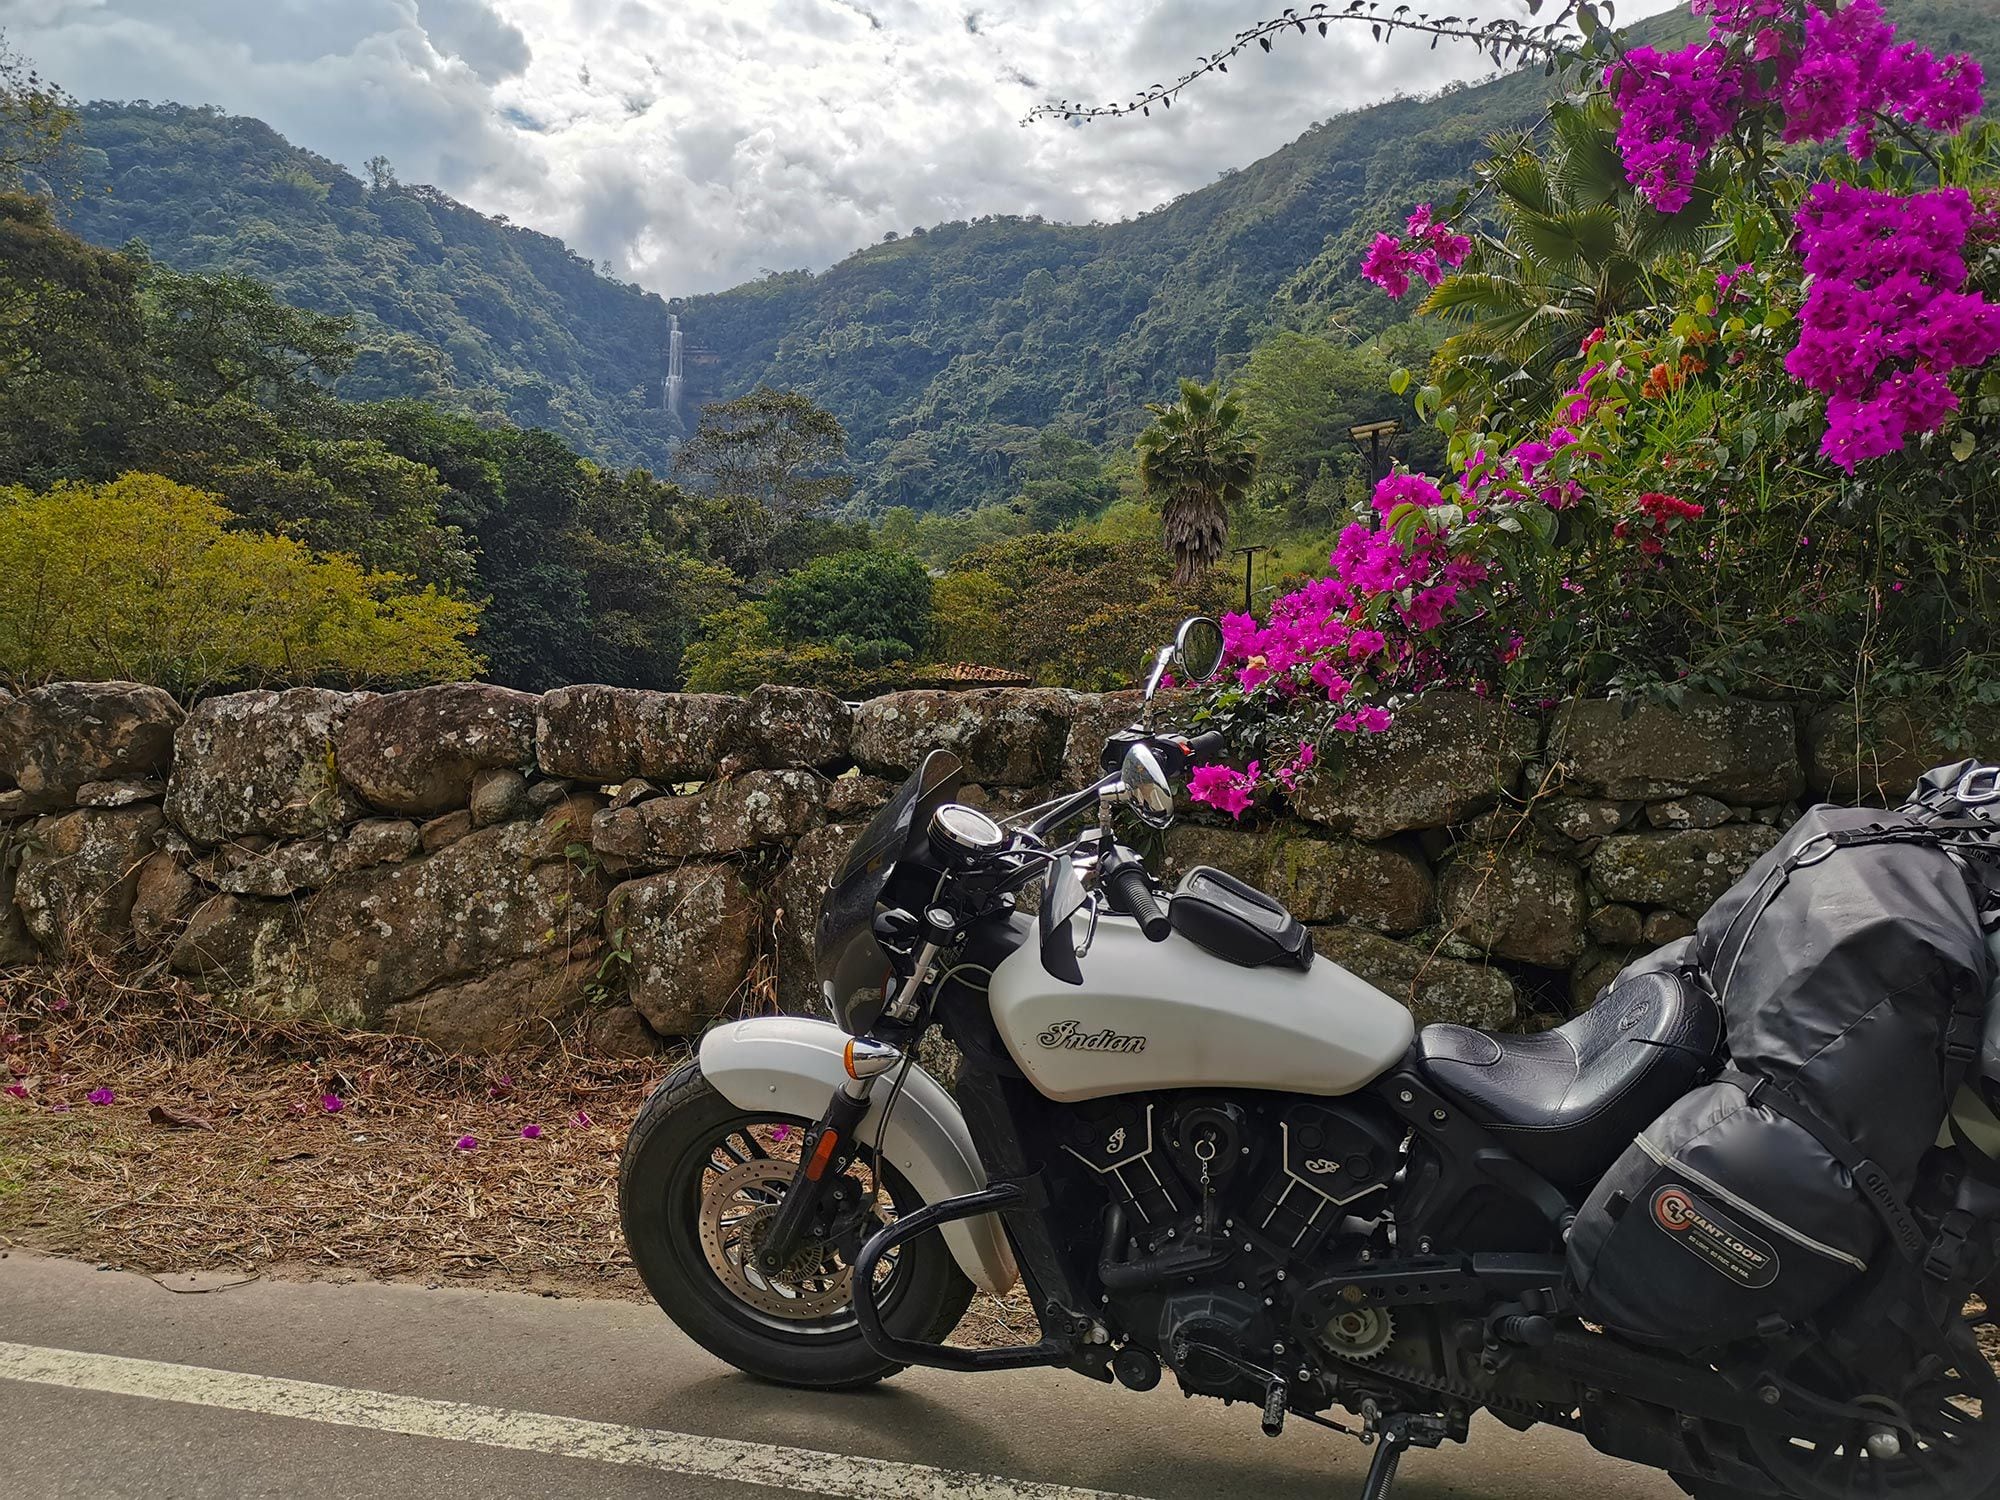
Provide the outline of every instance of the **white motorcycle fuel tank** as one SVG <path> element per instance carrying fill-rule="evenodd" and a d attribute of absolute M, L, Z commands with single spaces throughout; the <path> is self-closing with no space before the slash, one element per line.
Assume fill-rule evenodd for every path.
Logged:
<path fill-rule="evenodd" d="M 993 1020 L 1011 1056 L 1042 1095 L 1063 1102 L 1154 1090 L 1212 1086 L 1338 1096 L 1360 1089 L 1401 1061 L 1414 1039 L 1414 1020 L 1403 1004 L 1323 958 L 1306 971 L 1277 967 L 1245 968 L 1214 956 L 1177 933 L 1150 943 L 1131 919 L 1106 914 L 1080 963 L 1084 985 L 1065 984 L 1045 971 L 1035 941 L 1024 944 L 995 968 L 988 989 Z M 1077 918 L 1072 929 L 1080 939 L 1086 919 Z"/>

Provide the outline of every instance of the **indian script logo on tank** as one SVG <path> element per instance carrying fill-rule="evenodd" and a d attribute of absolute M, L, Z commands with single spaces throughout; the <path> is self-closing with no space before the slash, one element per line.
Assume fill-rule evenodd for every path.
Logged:
<path fill-rule="evenodd" d="M 1078 1021 L 1072 1019 L 1055 1023 L 1036 1038 L 1042 1047 L 1053 1050 L 1074 1050 L 1136 1054 L 1145 1050 L 1147 1038 L 1141 1035 L 1122 1035 L 1108 1028 L 1095 1033 L 1086 1032 Z"/>
<path fill-rule="evenodd" d="M 1677 1184 L 1661 1188 L 1651 1201 L 1654 1220 L 1674 1240 L 1734 1283 L 1753 1289 L 1768 1287 L 1776 1279 L 1780 1261 L 1771 1246 L 1723 1212 L 1699 1200 L 1690 1190 Z"/>

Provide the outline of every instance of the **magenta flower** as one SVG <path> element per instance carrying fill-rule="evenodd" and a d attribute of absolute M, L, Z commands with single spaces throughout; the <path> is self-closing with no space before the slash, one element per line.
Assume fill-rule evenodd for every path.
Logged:
<path fill-rule="evenodd" d="M 478 1145 L 477 1138 L 468 1134 L 460 1136 L 455 1143 L 455 1149 L 462 1151 L 471 1151 L 477 1149 Z"/>
<path fill-rule="evenodd" d="M 1252 805 L 1259 782 L 1259 763 L 1253 761 L 1245 773 L 1223 765 L 1208 765 L 1197 768 L 1189 778 L 1188 789 L 1191 799 L 1214 807 L 1239 820 Z"/>
<path fill-rule="evenodd" d="M 86 1097 L 89 1103 L 100 1106 L 109 1105 L 115 1102 L 116 1095 L 109 1087 L 99 1087 L 89 1092 Z"/>
<path fill-rule="evenodd" d="M 9 1096 L 20 1099 L 25 1099 L 28 1095 L 28 1090 L 25 1085 L 18 1083 L 11 1083 L 5 1086 L 4 1092 Z"/>
<path fill-rule="evenodd" d="M 542 1127 L 537 1124 L 529 1124 L 521 1128 L 521 1137 L 528 1140 L 536 1140 L 542 1137 Z"/>
<path fill-rule="evenodd" d="M 336 1094 L 328 1093 L 321 1096 L 320 1102 L 324 1111 L 330 1114 L 335 1114 L 341 1112 L 345 1106 L 344 1100 Z"/>

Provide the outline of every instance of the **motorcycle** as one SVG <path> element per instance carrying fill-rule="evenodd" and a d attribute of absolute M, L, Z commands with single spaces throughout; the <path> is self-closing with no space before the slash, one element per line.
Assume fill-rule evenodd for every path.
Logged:
<path fill-rule="evenodd" d="M 831 1021 L 771 1015 L 716 1026 L 643 1108 L 624 1153 L 619 1194 L 626 1238 L 649 1291 L 686 1334 L 741 1371 L 795 1387 L 856 1388 L 912 1365 L 970 1372 L 1048 1366 L 1144 1392 L 1170 1372 L 1186 1393 L 1251 1405 L 1274 1437 L 1293 1417 L 1373 1444 L 1365 1500 L 1385 1500 L 1405 1451 L 1467 1440 L 1472 1414 L 1578 1431 L 1603 1452 L 1664 1471 L 1699 1500 L 2000 1497 L 2000 1385 L 1992 1366 L 1993 1200 L 1967 1198 L 1972 1173 L 1931 1170 L 1907 1217 L 1976 1247 L 1921 1281 L 1937 1326 L 1915 1331 L 1868 1299 L 1895 1271 L 1880 1262 L 1842 1302 L 1867 1339 L 1809 1320 L 1764 1319 L 1749 1337 L 1691 1351 L 1648 1344 L 1587 1315 L 1566 1245 L 1593 1190 L 1656 1118 L 1727 1065 L 1716 998 L 1671 965 L 1639 966 L 1592 1009 L 1539 1036 L 1416 1025 L 1405 1006 L 1313 952 L 1309 933 L 1269 894 L 1206 867 L 1165 893 L 1123 835 L 1173 821 L 1177 781 L 1221 753 L 1220 736 L 1131 728 L 1108 739 L 1100 781 L 1002 821 L 958 801 L 959 762 L 934 751 L 862 831 L 823 895 L 815 952 Z M 1630 1205 L 1742 1290 L 1764 1285 L 1798 1232 L 1739 1199 L 1726 1213 L 1700 1180 Z M 976 1290 L 1001 1295 L 1019 1280 L 1033 1303 L 1041 1337 L 1013 1348 L 945 1344 Z M 1196 618 L 1153 658 L 1147 701 L 1171 668 L 1184 683 L 1209 680 L 1222 661 L 1220 627 Z M 960 1055 L 950 1090 L 915 1060 L 934 1027 Z"/>

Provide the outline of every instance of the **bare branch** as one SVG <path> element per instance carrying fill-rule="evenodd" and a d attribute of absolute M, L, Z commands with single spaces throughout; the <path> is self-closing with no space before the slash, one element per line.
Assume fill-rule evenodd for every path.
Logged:
<path fill-rule="evenodd" d="M 1022 121 L 1023 125 L 1047 119 L 1074 121 L 1150 114 L 1155 105 L 1168 109 L 1187 87 L 1210 74 L 1228 72 L 1228 63 L 1253 46 L 1269 53 L 1278 38 L 1314 34 L 1325 38 L 1336 23 L 1366 24 L 1378 42 L 1400 33 L 1430 36 L 1433 49 L 1443 40 L 1468 42 L 1502 68 L 1512 62 L 1541 61 L 1552 71 L 1571 51 L 1579 36 L 1588 37 L 1610 22 L 1613 6 L 1605 0 L 1560 0 L 1549 21 L 1533 23 L 1426 13 L 1390 0 L 1323 0 L 1303 9 L 1294 8 L 1236 34 L 1230 46 L 1211 56 L 1203 56 L 1174 83 L 1154 83 L 1122 103 L 1088 106 L 1065 100 L 1038 104 Z M 1539 13 L 1545 0 L 1527 0 L 1531 13 Z"/>

